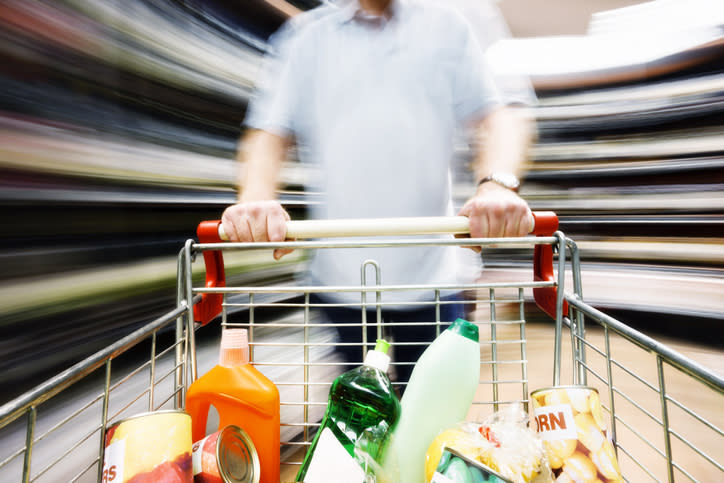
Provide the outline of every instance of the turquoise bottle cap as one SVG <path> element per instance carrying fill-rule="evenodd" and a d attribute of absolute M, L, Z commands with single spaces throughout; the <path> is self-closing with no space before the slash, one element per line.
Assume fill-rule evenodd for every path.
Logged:
<path fill-rule="evenodd" d="M 478 326 L 468 321 L 461 318 L 457 318 L 451 326 L 447 329 L 460 335 L 476 342 L 479 342 L 479 331 Z"/>
<path fill-rule="evenodd" d="M 389 349 L 389 344 L 386 340 L 382 339 L 377 339 L 376 341 L 376 345 L 374 350 L 380 352 L 386 355 Z"/>

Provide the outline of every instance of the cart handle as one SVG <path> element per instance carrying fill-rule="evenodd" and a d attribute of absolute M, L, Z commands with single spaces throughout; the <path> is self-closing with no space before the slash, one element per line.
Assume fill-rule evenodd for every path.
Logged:
<path fill-rule="evenodd" d="M 439 234 L 469 234 L 469 218 L 462 216 L 451 217 L 421 217 L 323 220 L 295 220 L 286 222 L 286 239 L 294 239 L 364 236 L 393 236 Z M 553 250 L 551 245 L 536 245 L 534 253 L 534 281 L 555 281 L 553 270 Z M 222 253 L 218 251 L 204 251 L 204 258 L 206 269 L 206 288 L 213 288 L 226 286 Z M 194 306 L 194 314 L 195 320 L 205 325 L 221 312 L 222 294 L 203 293 L 201 301 Z M 558 217 L 554 212 L 532 212 L 531 228 L 530 233 L 539 236 L 551 236 L 558 228 Z M 228 240 L 220 220 L 202 221 L 197 228 L 197 235 L 200 243 L 216 243 Z M 555 318 L 556 310 L 556 287 L 551 287 L 534 288 L 534 297 L 538 305 L 547 313 Z"/>

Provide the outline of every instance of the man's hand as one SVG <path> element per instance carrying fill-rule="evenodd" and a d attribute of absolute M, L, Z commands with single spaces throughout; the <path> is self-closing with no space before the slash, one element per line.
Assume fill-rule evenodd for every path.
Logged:
<path fill-rule="evenodd" d="M 274 200 L 263 201 L 241 202 L 226 208 L 222 216 L 222 222 L 223 228 L 231 241 L 246 242 L 277 242 L 284 241 L 286 236 L 286 221 L 290 220 L 289 214 L 284 210 L 279 202 Z M 294 251 L 290 249 L 275 249 L 273 257 L 278 260 L 284 255 Z"/>
<path fill-rule="evenodd" d="M 470 237 L 476 238 L 523 237 L 531 231 L 532 217 L 531 212 L 526 201 L 519 197 L 515 192 L 491 182 L 481 185 L 474 196 L 467 201 L 458 214 L 470 218 Z M 471 247 L 476 251 L 480 252 L 480 247 Z"/>

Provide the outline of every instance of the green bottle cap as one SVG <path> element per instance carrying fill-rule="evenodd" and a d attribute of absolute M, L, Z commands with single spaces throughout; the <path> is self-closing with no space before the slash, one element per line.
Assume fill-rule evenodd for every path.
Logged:
<path fill-rule="evenodd" d="M 386 340 L 382 339 L 377 339 L 376 341 L 376 345 L 374 350 L 380 352 L 384 354 L 387 354 L 389 348 L 389 344 Z"/>
<path fill-rule="evenodd" d="M 468 321 L 461 318 L 457 318 L 451 326 L 447 329 L 460 335 L 476 342 L 479 342 L 479 331 L 478 326 Z"/>

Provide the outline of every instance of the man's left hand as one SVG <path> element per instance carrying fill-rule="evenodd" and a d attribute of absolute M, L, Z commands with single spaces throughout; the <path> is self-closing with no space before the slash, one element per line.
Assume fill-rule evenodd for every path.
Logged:
<path fill-rule="evenodd" d="M 513 191 L 493 183 L 484 183 L 478 189 L 475 195 L 466 202 L 458 214 L 469 217 L 470 237 L 477 238 L 520 237 L 527 235 L 532 230 L 532 218 L 531 211 L 526 201 L 519 196 Z M 479 252 L 479 247 L 475 250 Z"/>

